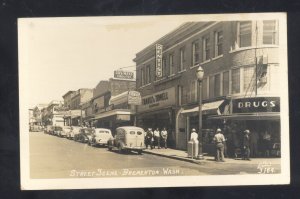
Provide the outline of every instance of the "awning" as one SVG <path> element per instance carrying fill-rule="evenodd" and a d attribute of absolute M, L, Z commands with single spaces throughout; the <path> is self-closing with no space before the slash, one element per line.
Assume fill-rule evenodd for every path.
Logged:
<path fill-rule="evenodd" d="M 108 111 L 94 116 L 96 117 L 93 119 L 99 119 L 115 115 L 128 115 L 135 114 L 134 112 L 130 110 L 124 110 L 118 109 L 114 110 Z"/>
<path fill-rule="evenodd" d="M 202 114 L 205 115 L 212 114 L 219 115 L 221 114 L 219 108 L 224 101 L 225 100 L 218 100 L 220 101 L 216 101 L 202 104 Z M 185 114 L 192 113 L 198 113 L 199 111 L 199 106 L 197 106 L 191 109 L 186 109 L 181 112 L 181 113 Z"/>
<path fill-rule="evenodd" d="M 222 119 L 239 120 L 280 120 L 280 113 L 254 113 L 250 114 L 241 114 L 225 115 L 213 116 L 207 118 L 209 119 Z"/>

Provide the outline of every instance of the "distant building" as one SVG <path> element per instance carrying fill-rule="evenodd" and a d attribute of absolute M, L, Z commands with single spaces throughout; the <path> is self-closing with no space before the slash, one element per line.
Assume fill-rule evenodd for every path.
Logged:
<path fill-rule="evenodd" d="M 210 133 L 215 131 L 218 127 L 224 129 L 228 126 L 240 132 L 247 128 L 260 134 L 266 131 L 270 132 L 275 141 L 280 143 L 280 125 L 279 70 L 279 65 L 278 20 L 259 20 L 255 21 L 230 21 L 192 22 L 186 23 L 166 35 L 136 54 L 137 86 L 137 90 L 142 94 L 142 105 L 137 108 L 138 125 L 144 127 L 161 128 L 166 127 L 169 133 L 169 144 L 174 148 L 186 150 L 192 127 L 198 129 L 198 112 L 199 92 L 196 71 L 200 64 L 204 70 L 204 78 L 202 82 L 202 91 L 203 129 L 207 129 L 203 135 L 205 147 L 212 142 Z"/>
<path fill-rule="evenodd" d="M 64 121 L 63 117 L 65 113 L 63 104 L 65 103 L 62 101 L 56 100 L 52 100 L 48 105 L 48 106 L 42 109 L 41 108 L 42 120 L 44 125 L 63 126 L 64 126 Z"/>
<path fill-rule="evenodd" d="M 76 92 L 77 91 L 70 91 L 72 90 L 69 91 L 62 96 L 64 100 L 64 106 L 69 109 L 71 109 L 71 100 L 74 95 Z"/>

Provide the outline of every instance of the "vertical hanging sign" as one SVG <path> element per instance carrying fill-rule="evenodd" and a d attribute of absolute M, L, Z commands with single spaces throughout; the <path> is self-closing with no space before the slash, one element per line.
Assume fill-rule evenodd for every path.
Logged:
<path fill-rule="evenodd" d="M 162 53 L 163 45 L 159 44 L 156 44 L 156 55 L 155 53 L 156 57 L 156 77 L 162 77 Z"/>

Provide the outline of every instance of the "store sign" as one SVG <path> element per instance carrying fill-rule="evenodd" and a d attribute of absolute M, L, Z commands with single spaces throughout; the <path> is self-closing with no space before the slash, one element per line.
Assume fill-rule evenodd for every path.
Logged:
<path fill-rule="evenodd" d="M 280 112 L 280 98 L 278 97 L 258 97 L 256 98 L 251 98 L 233 99 L 232 102 L 232 112 L 235 113 L 246 113 L 265 112 Z"/>
<path fill-rule="evenodd" d="M 117 120 L 126 121 L 130 121 L 130 115 L 117 115 L 117 119 L 116 117 Z"/>
<path fill-rule="evenodd" d="M 176 100 L 175 93 L 175 87 L 174 87 L 167 89 L 153 94 L 142 97 L 142 104 L 137 107 L 139 112 L 141 112 L 151 110 L 158 109 L 170 106 L 175 105 L 175 98 Z"/>
<path fill-rule="evenodd" d="M 133 105 L 141 105 L 142 101 L 140 92 L 136 91 L 129 91 L 128 96 L 128 104 Z"/>
<path fill-rule="evenodd" d="M 130 80 L 134 80 L 134 72 L 131 71 L 117 70 L 115 71 L 114 72 L 114 78 L 123 79 Z"/>
<path fill-rule="evenodd" d="M 156 77 L 162 77 L 162 55 L 163 45 L 159 44 L 156 44 L 156 51 L 155 55 L 156 61 Z"/>

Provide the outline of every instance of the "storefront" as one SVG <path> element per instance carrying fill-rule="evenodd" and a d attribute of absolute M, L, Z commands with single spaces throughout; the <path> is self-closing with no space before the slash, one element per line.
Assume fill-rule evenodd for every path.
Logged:
<path fill-rule="evenodd" d="M 280 136 L 280 97 L 256 97 L 254 98 L 246 98 L 232 99 L 230 104 L 231 108 L 231 114 L 227 115 L 213 116 L 207 118 L 208 122 L 222 124 L 221 128 L 224 130 L 225 137 L 227 138 L 227 146 L 228 150 L 227 152 L 229 156 L 233 156 L 235 149 L 240 148 L 242 143 L 243 133 L 246 129 L 250 130 L 251 146 L 251 157 L 280 156 L 280 145 L 281 141 Z"/>
<path fill-rule="evenodd" d="M 177 137 L 177 144 L 178 148 L 183 150 L 187 150 L 187 144 L 189 140 L 191 131 L 194 127 L 198 133 L 199 125 L 199 105 L 195 105 L 191 107 L 185 107 L 178 111 L 177 124 L 178 124 Z M 215 101 L 203 103 L 202 106 L 202 125 L 203 139 L 205 140 L 209 139 L 213 134 L 214 130 L 211 129 L 216 129 L 219 125 L 219 121 L 210 122 L 207 118 L 210 116 L 219 116 L 225 114 L 228 110 L 228 101 L 225 99 L 221 99 Z M 210 154 L 213 153 L 213 147 L 210 142 L 205 142 L 203 147 L 204 147 L 203 151 Z"/>
<path fill-rule="evenodd" d="M 176 109 L 175 107 L 176 103 L 175 90 L 175 86 L 167 89 L 142 97 L 142 101 L 141 105 L 137 106 L 137 126 L 144 128 L 146 130 L 149 128 L 155 129 L 157 128 L 161 129 L 166 128 L 168 132 L 168 146 L 175 149 L 175 126 L 176 122 L 175 117 Z"/>

